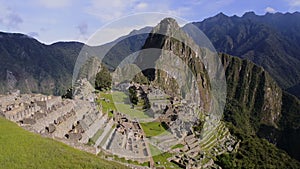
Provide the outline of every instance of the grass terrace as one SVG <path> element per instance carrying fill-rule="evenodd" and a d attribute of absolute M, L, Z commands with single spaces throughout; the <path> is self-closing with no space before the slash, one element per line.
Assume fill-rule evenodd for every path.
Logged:
<path fill-rule="evenodd" d="M 125 169 L 126 167 L 117 163 L 104 160 L 92 154 L 75 149 L 57 141 L 53 140 L 49 138 L 45 138 L 41 136 L 27 131 L 21 128 L 14 123 L 6 120 L 0 117 L 0 168 L 7 169 L 29 169 L 33 168 L 50 169 L 56 168 L 89 169 Z"/>
<path fill-rule="evenodd" d="M 108 112 L 110 117 L 114 115 L 110 112 L 109 113 L 110 110 L 119 111 L 122 113 L 127 115 L 133 119 L 133 118 L 142 119 L 146 119 L 150 117 L 144 112 L 140 110 L 136 109 L 132 109 L 130 104 L 127 102 L 129 102 L 128 97 L 124 92 L 114 91 L 112 93 L 106 92 L 100 92 L 100 96 L 98 100 L 97 99 L 97 103 L 102 105 L 103 111 L 104 112 Z"/>
<path fill-rule="evenodd" d="M 141 123 L 142 128 L 146 135 L 146 137 L 151 137 L 156 136 L 162 134 L 168 130 L 164 127 L 163 127 L 162 123 L 154 121 L 153 122 L 143 123 Z"/>

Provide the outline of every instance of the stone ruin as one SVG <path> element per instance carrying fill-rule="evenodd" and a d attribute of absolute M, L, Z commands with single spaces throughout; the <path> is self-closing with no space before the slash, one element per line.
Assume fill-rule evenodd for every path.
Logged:
<path fill-rule="evenodd" d="M 152 155 L 149 147 L 149 143 L 155 146 L 163 152 L 170 152 L 176 155 L 168 159 L 180 166 L 191 168 L 199 166 L 199 162 L 207 161 L 210 155 L 216 155 L 225 151 L 234 151 L 238 145 L 235 140 L 226 129 L 222 123 L 216 123 L 215 127 L 206 131 L 200 138 L 193 133 L 193 122 L 198 121 L 198 107 L 186 101 L 176 97 L 169 97 L 159 89 L 140 86 L 141 90 L 146 93 L 152 103 L 151 107 L 155 113 L 155 117 L 158 121 L 163 122 L 168 125 L 170 134 L 158 137 L 150 138 L 146 138 L 142 128 L 138 120 L 130 120 L 126 115 L 121 112 L 114 112 L 112 119 L 107 112 L 102 112 L 102 106 L 94 104 L 97 97 L 92 86 L 85 78 L 76 83 L 74 92 L 75 96 L 73 100 L 65 99 L 55 96 L 47 96 L 39 94 L 22 94 L 15 92 L 8 95 L 0 95 L 0 115 L 10 120 L 15 122 L 26 129 L 58 140 L 75 147 L 93 153 L 99 153 L 99 151 L 137 161 L 141 163 L 149 161 L 153 167 Z M 212 143 L 208 142 L 214 137 L 214 133 L 226 133 L 216 138 Z M 183 144 L 181 148 L 172 149 L 173 144 Z M 213 166 L 213 163 L 207 163 L 207 166 Z M 85 147 L 86 143 L 93 146 Z M 160 101 L 165 99 L 166 102 Z"/>

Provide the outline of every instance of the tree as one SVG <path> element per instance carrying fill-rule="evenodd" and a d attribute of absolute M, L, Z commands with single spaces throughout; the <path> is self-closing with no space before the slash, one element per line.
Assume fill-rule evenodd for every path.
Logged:
<path fill-rule="evenodd" d="M 132 87 L 129 87 L 129 96 L 130 100 L 133 105 L 137 105 L 138 101 L 137 92 L 136 90 L 138 89 L 134 86 L 130 86 Z"/>
<path fill-rule="evenodd" d="M 73 88 L 72 87 L 68 89 L 62 96 L 62 98 L 67 99 L 73 99 Z"/>
<path fill-rule="evenodd" d="M 112 78 L 110 73 L 108 69 L 103 65 L 101 71 L 96 74 L 95 84 L 95 88 L 99 90 L 105 90 L 111 88 L 112 82 Z"/>

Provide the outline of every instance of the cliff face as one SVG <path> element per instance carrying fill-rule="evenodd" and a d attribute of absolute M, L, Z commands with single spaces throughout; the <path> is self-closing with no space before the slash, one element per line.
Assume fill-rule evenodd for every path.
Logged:
<path fill-rule="evenodd" d="M 299 123 L 300 119 L 300 103 L 297 98 L 284 92 L 263 68 L 254 64 L 250 61 L 241 59 L 225 54 L 220 54 L 222 62 L 226 71 L 227 87 L 227 100 L 224 115 L 224 120 L 231 123 L 242 132 L 246 135 L 259 136 L 260 138 L 264 138 L 278 147 L 286 151 L 290 155 L 299 161 L 300 157 L 299 152 L 300 148 L 298 144 L 300 129 Z"/>
<path fill-rule="evenodd" d="M 300 12 L 288 13 L 282 13 L 278 12 L 273 14 L 257 15 L 252 12 L 246 12 L 242 17 L 234 16 L 229 17 L 223 14 L 219 14 L 215 16 L 193 24 L 200 28 L 209 38 L 217 50 L 217 51 L 222 52 L 242 58 L 246 58 L 263 67 L 282 88 L 297 87 L 300 80 L 300 67 L 298 66 L 300 63 L 299 53 L 300 41 L 300 34 L 298 30 L 300 29 Z M 288 91 L 295 95 L 300 96 L 298 90 L 290 90 Z"/>
<path fill-rule="evenodd" d="M 258 127 L 259 123 L 264 123 L 264 124 L 276 127 L 281 114 L 282 96 L 282 91 L 276 83 L 264 69 L 254 64 L 248 60 L 244 60 L 224 54 L 220 55 L 223 64 L 226 71 L 226 76 L 228 89 L 227 96 L 228 101 L 233 100 L 237 101 L 239 105 L 243 107 L 249 111 L 251 116 L 253 116 L 255 128 Z"/>
<path fill-rule="evenodd" d="M 268 144 L 258 137 L 265 138 L 270 142 L 285 150 L 296 159 L 298 154 L 289 147 L 283 145 L 286 143 L 295 143 L 296 138 L 299 131 L 298 126 L 289 127 L 285 127 L 284 122 L 291 121 L 290 115 L 294 114 L 296 118 L 295 121 L 298 121 L 296 113 L 291 112 L 295 110 L 287 110 L 286 106 L 288 105 L 285 95 L 278 85 L 262 67 L 256 65 L 250 61 L 224 54 L 219 55 L 225 71 L 227 85 L 226 100 L 226 104 L 224 112 L 223 120 L 229 123 L 229 126 L 233 125 L 235 129 L 229 128 L 230 133 L 241 139 L 241 151 L 239 154 L 255 156 L 247 146 L 250 144 L 256 145 L 263 145 L 263 149 L 254 148 L 254 151 L 260 151 L 267 156 L 281 159 L 285 154 L 273 146 Z M 144 52 L 139 55 L 137 62 L 140 68 L 147 67 L 144 63 L 156 63 L 150 66 L 159 66 L 162 62 L 164 66 L 162 70 L 156 69 L 144 70 L 143 72 L 149 79 L 153 83 L 173 93 L 181 94 L 184 98 L 199 102 L 202 109 L 206 113 L 212 113 L 215 105 L 211 105 L 214 100 L 211 78 L 204 59 L 204 55 L 208 58 L 214 55 L 207 49 L 199 48 L 189 36 L 179 29 L 178 25 L 171 19 L 167 19 L 162 21 L 149 35 L 143 47 Z M 226 127 L 219 127 L 224 125 L 222 122 L 210 121 L 216 123 L 215 127 L 204 124 L 202 138 L 200 142 L 202 150 L 206 152 L 208 156 L 215 153 L 210 151 L 216 145 L 221 144 L 216 140 L 223 140 L 218 136 L 228 134 Z M 191 70 L 194 79 L 179 72 L 187 72 Z M 198 93 L 198 95 L 183 95 L 182 91 L 189 91 L 191 93 Z M 263 157 L 254 157 L 258 160 L 254 162 L 258 167 Z M 286 164 L 292 162 L 290 157 L 282 163 Z M 241 166 L 248 166 L 244 159 Z M 287 132 L 290 138 L 283 139 Z M 275 151 L 276 156 L 271 154 L 269 150 Z M 206 144 L 211 145 L 206 150 Z M 158 51 L 148 49 L 162 49 Z M 274 166 L 280 163 L 279 159 Z M 174 59 L 175 55 L 179 60 Z M 295 102 L 294 107 L 298 107 Z"/>
<path fill-rule="evenodd" d="M 208 57 L 213 57 L 213 53 L 206 49 L 198 47 L 188 35 L 180 29 L 175 20 L 171 19 L 165 19 L 153 29 L 146 41 L 142 51 L 137 59 L 137 64 L 140 68 L 155 67 L 159 69 L 144 70 L 143 73 L 154 83 L 165 89 L 171 93 L 175 93 L 182 96 L 186 99 L 195 101 L 196 103 L 200 103 L 200 107 L 207 113 L 212 113 L 214 105 L 212 105 L 213 100 L 211 78 L 208 73 L 207 68 L 207 64 L 203 58 Z M 280 128 L 280 121 L 282 118 L 282 90 L 264 69 L 248 60 L 245 60 L 225 54 L 219 56 L 225 71 L 227 87 L 227 97 L 226 108 L 235 107 L 240 107 L 238 112 L 241 119 L 237 119 L 235 115 L 229 113 L 224 115 L 225 120 L 230 121 L 252 134 L 256 134 L 262 125 L 270 126 L 274 128 Z M 193 77 L 189 76 L 186 72 L 190 72 Z M 150 67 L 149 63 L 154 63 Z M 157 50 L 148 50 L 150 49 L 159 49 Z"/>
<path fill-rule="evenodd" d="M 209 112 L 211 108 L 211 86 L 207 71 L 204 64 L 201 60 L 210 53 L 203 49 L 200 49 L 193 41 L 193 40 L 184 33 L 174 19 L 167 18 L 155 27 L 153 29 L 146 41 L 142 51 L 137 59 L 137 65 L 143 69 L 143 73 L 155 84 L 161 87 L 171 93 L 182 96 L 184 99 L 192 101 L 196 103 L 200 103 L 200 107 L 206 112 Z M 157 69 L 145 69 L 148 67 L 154 67 Z"/>

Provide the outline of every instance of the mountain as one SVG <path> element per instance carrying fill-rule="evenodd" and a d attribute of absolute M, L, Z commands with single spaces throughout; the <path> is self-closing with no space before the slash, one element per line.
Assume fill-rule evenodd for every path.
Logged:
<path fill-rule="evenodd" d="M 221 55 L 222 62 L 225 66 L 227 83 L 227 100 L 224 115 L 224 119 L 229 125 L 233 133 L 244 141 L 244 143 L 251 138 L 262 138 L 268 140 L 269 142 L 286 151 L 295 159 L 300 160 L 300 156 L 299 152 L 300 148 L 297 143 L 299 139 L 300 129 L 299 123 L 300 119 L 300 101 L 295 97 L 282 90 L 266 71 L 261 67 L 254 64 L 250 61 L 245 59 L 243 60 L 237 57 L 233 57 L 226 54 Z"/>
<path fill-rule="evenodd" d="M 0 33 L 0 49 L 1 47 L 0 56 L 0 84 L 1 82 L 0 92 L 3 93 L 9 90 L 8 88 L 16 88 L 25 93 L 36 92 L 50 94 L 59 94 L 66 90 L 71 84 L 71 79 L 74 65 L 76 60 L 75 60 L 83 44 L 76 42 L 62 42 L 49 45 L 45 45 L 30 37 L 22 34 Z M 13 79 L 9 85 L 7 79 Z"/>
<path fill-rule="evenodd" d="M 108 51 L 108 56 L 115 56 L 114 62 L 118 61 L 122 55 L 124 50 L 130 48 L 130 50 L 139 50 L 142 46 L 151 28 L 150 27 L 146 27 L 139 30 L 134 30 L 127 35 L 119 38 L 109 43 L 99 46 L 90 46 L 77 42 L 58 42 L 50 45 L 46 45 L 41 43 L 35 39 L 24 34 L 0 32 L 0 93 L 4 93 L 14 89 L 19 89 L 24 93 L 38 93 L 60 95 L 64 93 L 72 84 L 72 78 L 75 64 L 78 58 L 85 62 L 86 60 L 96 56 L 101 60 Z M 108 50 L 113 46 L 117 46 L 117 50 Z M 102 60 L 105 63 L 113 63 L 110 61 Z M 114 67 L 107 65 L 112 69 Z M 95 65 L 97 68 L 99 65 Z"/>
<path fill-rule="evenodd" d="M 227 84 L 227 91 L 224 117 L 216 125 L 216 129 L 206 130 L 205 140 L 211 145 L 218 145 L 220 139 L 214 133 L 224 136 L 232 135 L 240 141 L 240 145 L 236 152 L 230 153 L 224 153 L 211 157 L 216 163 L 224 168 L 299 168 L 300 164 L 295 159 L 299 159 L 300 148 L 298 144 L 300 127 L 300 104 L 298 99 L 282 90 L 277 84 L 285 88 L 299 84 L 298 75 L 299 55 L 296 55 L 299 36 L 293 29 L 282 30 L 282 25 L 289 24 L 285 20 L 280 27 L 277 21 L 278 16 L 285 17 L 298 16 L 298 13 L 290 14 L 269 14 L 265 16 L 257 16 L 252 13 L 248 13 L 241 17 L 228 17 L 222 14 L 199 23 L 193 23 L 207 34 L 219 51 L 223 51 L 242 58 L 235 57 L 225 54 L 220 54 L 220 58 L 224 66 Z M 123 37 L 111 43 L 101 46 L 91 47 L 75 42 L 61 42 L 50 45 L 45 45 L 25 35 L 4 33 L 0 33 L 0 65 L 1 91 L 6 91 L 8 87 L 20 89 L 24 92 L 37 92 L 58 94 L 71 85 L 71 81 L 74 65 L 78 55 L 84 66 L 80 68 L 80 76 L 92 78 L 91 74 L 86 72 L 97 71 L 100 63 L 96 60 L 101 58 L 111 70 L 115 70 L 125 57 L 142 49 L 149 49 L 153 48 L 167 50 L 174 54 L 179 55 L 181 60 L 186 63 L 195 75 L 196 81 L 181 75 L 172 69 L 168 72 L 150 69 L 142 72 L 149 80 L 172 93 L 187 93 L 178 88 L 176 81 L 171 75 L 180 75 L 179 81 L 188 82 L 186 88 L 194 92 L 196 84 L 200 89 L 199 97 L 193 99 L 190 95 L 186 97 L 195 100 L 199 99 L 202 103 L 201 108 L 208 113 L 210 109 L 209 103 L 212 99 L 211 95 L 212 91 L 210 81 L 207 76 L 209 71 L 205 70 L 196 53 L 210 53 L 209 49 L 200 48 L 195 51 L 189 46 L 184 45 L 174 38 L 158 35 L 159 30 L 179 29 L 178 24 L 171 19 L 166 19 L 151 32 L 147 31 L 140 34 L 133 30 L 132 36 Z M 143 68 L 146 59 L 154 60 L 160 58 L 171 68 L 174 61 L 159 52 L 150 53 L 154 58 L 142 58 L 138 53 L 137 58 L 139 66 Z M 177 36 L 187 38 L 185 42 L 195 46 L 195 42 L 180 30 Z M 83 64 L 87 61 L 93 63 L 93 67 Z M 273 17 L 275 21 L 264 19 Z M 252 62 L 255 62 L 262 67 L 256 65 Z M 9 80 L 9 86 L 5 83 Z M 81 49 L 85 52 L 80 53 Z"/>
<path fill-rule="evenodd" d="M 299 124 L 300 117 L 299 112 L 299 100 L 283 91 L 264 68 L 255 64 L 251 61 L 247 59 L 242 59 L 226 54 L 220 54 L 220 58 L 225 69 L 227 85 L 227 90 L 226 103 L 222 122 L 212 121 L 218 127 L 214 128 L 203 128 L 204 136 L 211 135 L 212 137 L 203 137 L 200 146 L 208 158 L 213 153 L 205 149 L 205 143 L 209 142 L 212 147 L 221 143 L 217 141 L 224 139 L 218 135 L 225 135 L 227 126 L 228 128 L 231 134 L 240 140 L 238 149 L 234 153 L 223 152 L 210 158 L 217 164 L 224 168 L 300 168 L 300 162 L 294 159 L 299 159 L 300 148 L 297 144 L 300 129 Z M 143 75 L 147 77 L 152 85 L 157 85 L 176 96 L 185 88 L 184 83 L 188 84 L 187 88 L 193 93 L 197 84 L 200 92 L 199 97 L 190 100 L 200 100 L 200 109 L 208 113 L 213 113 L 208 104 L 212 99 L 212 84 L 208 77 L 208 71 L 204 69 L 204 65 L 199 59 L 203 53 L 209 53 L 209 50 L 204 48 L 192 48 L 195 44 L 179 27 L 173 19 L 166 18 L 149 34 L 142 48 L 146 52 L 141 52 L 137 57 L 137 62 L 135 62 L 140 68 L 144 68 Z M 183 75 L 177 72 L 178 69 L 183 70 L 176 60 L 171 58 L 172 54 L 178 56 L 192 71 L 196 79 L 194 81 Z M 159 66 L 159 61 L 163 61 L 163 70 L 153 69 L 153 66 Z M 220 128 L 223 121 L 227 125 Z M 127 51 L 124 53 L 130 53 L 134 51 Z M 184 38 L 184 43 L 179 40 Z M 158 51 L 152 49 L 162 49 Z M 145 70 L 147 66 L 151 68 Z"/>
<path fill-rule="evenodd" d="M 196 22 L 192 23 L 201 29 L 208 37 L 218 51 L 243 58 L 247 58 L 255 63 L 264 67 L 282 88 L 299 97 L 300 69 L 299 53 L 300 43 L 300 34 L 298 30 L 300 29 L 300 12 L 282 14 L 280 13 L 259 16 L 252 12 L 249 12 L 240 17 L 235 16 L 229 17 L 221 13 L 214 17 L 208 18 L 201 22 Z M 0 92 L 7 92 L 7 75 L 11 72 L 17 83 L 13 85 L 25 92 L 38 92 L 50 94 L 62 94 L 65 89 L 71 86 L 71 78 L 73 71 L 75 62 L 84 44 L 73 42 L 60 42 L 50 45 L 45 45 L 28 36 L 20 34 L 0 33 L 1 61 L 1 68 L 0 81 L 1 85 Z M 116 63 L 124 57 L 128 48 L 132 51 L 137 51 L 141 49 L 146 39 L 152 28 L 146 27 L 140 30 L 134 30 L 128 35 L 119 38 L 113 42 L 86 50 L 90 52 L 88 57 L 95 56 L 99 56 L 104 57 L 105 53 L 115 60 Z M 110 69 L 114 69 L 116 65 L 109 65 Z M 102 60 L 105 63 L 113 63 L 110 61 Z M 28 51 L 34 47 L 35 51 Z M 84 48 L 90 48 L 86 44 Z M 107 52 L 113 46 L 115 47 Z M 51 84 L 50 87 L 45 84 Z"/>
<path fill-rule="evenodd" d="M 300 44 L 300 18 L 300 12 L 281 14 L 283 13 L 277 13 L 273 14 L 269 13 L 265 15 L 259 16 L 252 12 L 247 12 L 241 17 L 235 16 L 229 17 L 221 13 L 213 17 L 206 19 L 201 22 L 196 22 L 192 23 L 203 31 L 208 37 L 219 52 L 222 52 L 242 58 L 248 59 L 261 66 L 270 73 L 270 74 L 282 88 L 287 89 L 297 85 L 299 85 L 300 79 L 300 50 L 299 52 Z M 288 90 L 294 94 L 298 93 L 294 90 Z"/>

